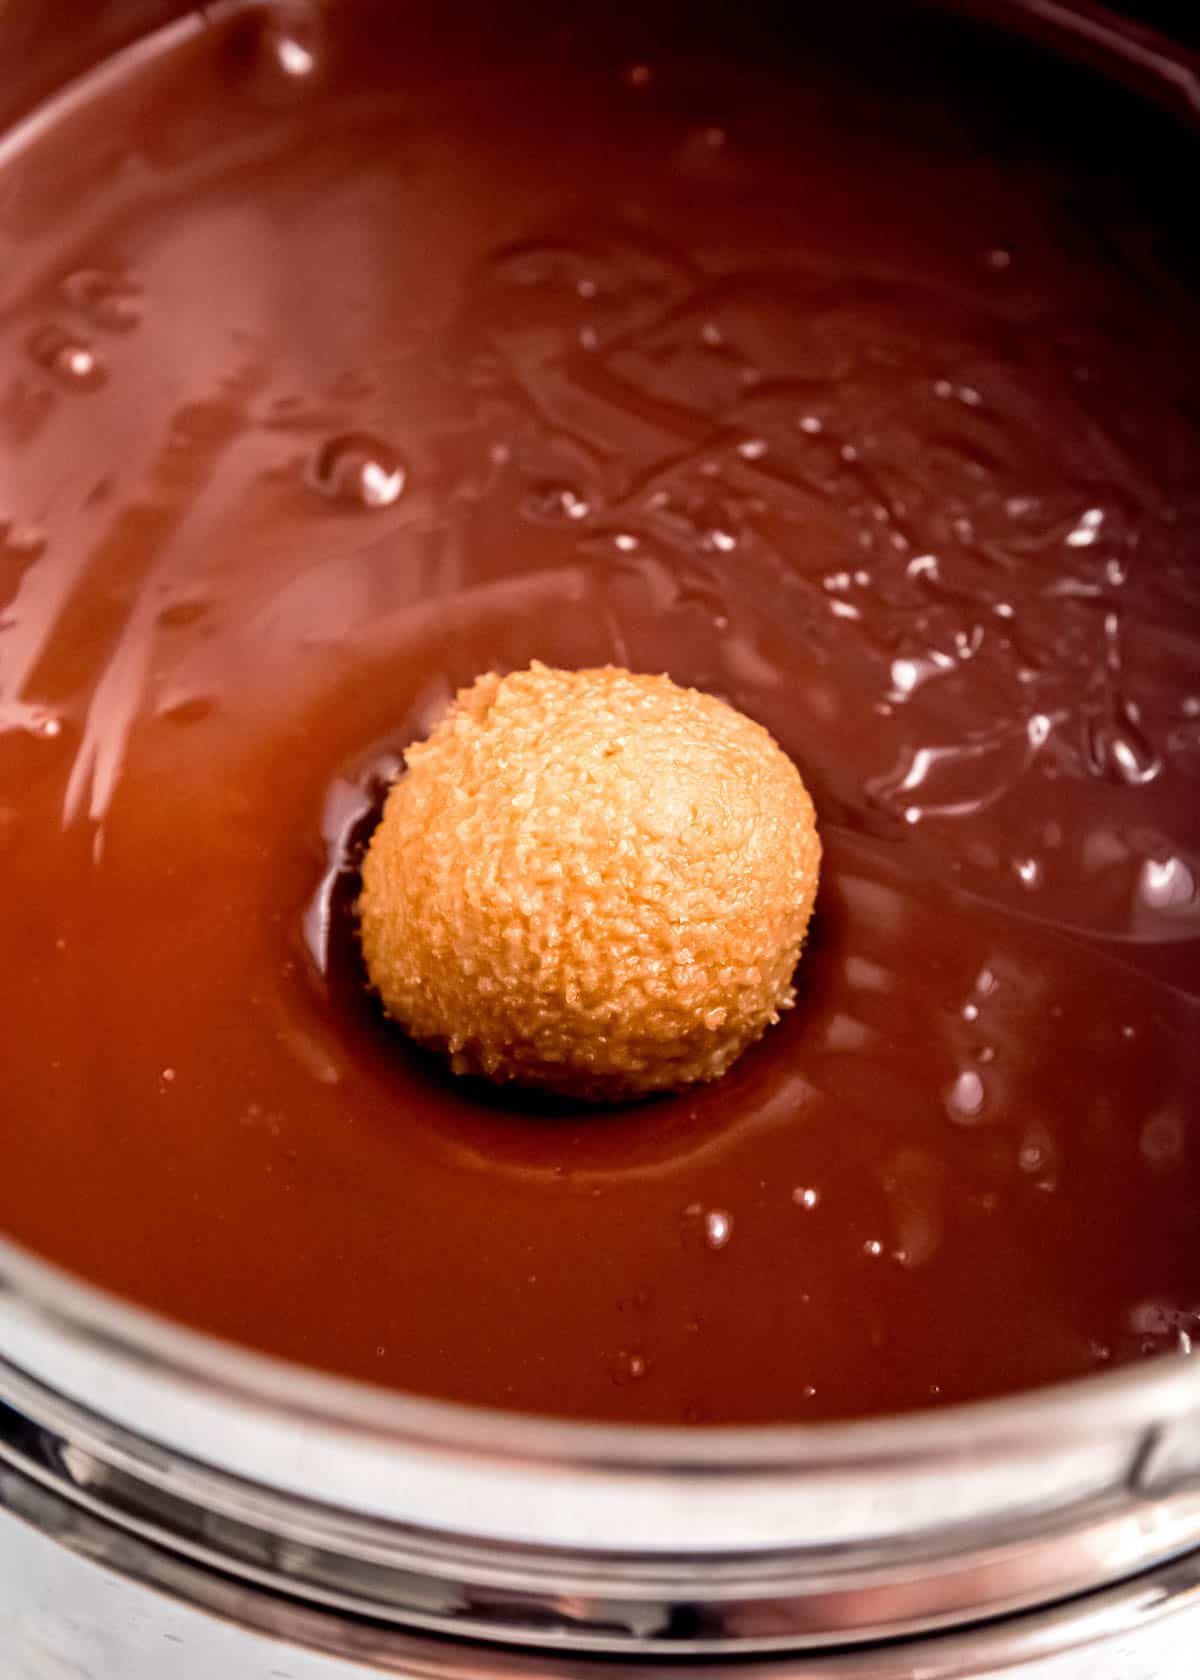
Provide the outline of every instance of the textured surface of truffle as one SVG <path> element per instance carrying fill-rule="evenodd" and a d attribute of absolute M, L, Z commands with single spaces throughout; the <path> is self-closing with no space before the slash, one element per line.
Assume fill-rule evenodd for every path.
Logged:
<path fill-rule="evenodd" d="M 486 674 L 462 692 L 427 740 L 410 748 L 364 859 L 360 917 L 366 968 L 388 1014 L 417 1041 L 447 1053 L 455 1071 L 528 1084 L 592 1100 L 618 1100 L 716 1078 L 792 1003 L 792 981 L 815 896 L 821 851 L 810 798 L 795 767 L 763 728 L 722 702 L 670 680 L 611 668 L 567 672 L 536 665 L 503 678 Z"/>

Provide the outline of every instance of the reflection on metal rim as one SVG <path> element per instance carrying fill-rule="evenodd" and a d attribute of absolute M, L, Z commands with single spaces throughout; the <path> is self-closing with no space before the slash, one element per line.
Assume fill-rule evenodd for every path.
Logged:
<path fill-rule="evenodd" d="M 1200 1399 L 1190 1361 L 1096 1380 L 1073 1409 L 1074 1390 L 870 1425 L 704 1433 L 710 1451 L 696 1462 L 697 1435 L 516 1421 L 380 1394 L 376 1429 L 360 1413 L 357 1429 L 223 1391 L 217 1348 L 207 1387 L 102 1345 L 94 1332 L 68 1331 L 0 1293 L 0 1460 L 59 1499 L 140 1540 L 263 1589 L 346 1615 L 463 1637 L 616 1654 L 633 1650 L 693 1655 L 795 1650 L 927 1632 L 1054 1601 L 1114 1582 L 1200 1546 Z M 258 1377 L 286 1381 L 287 1370 L 237 1354 Z M 353 1386 L 313 1377 L 332 1396 Z"/>
<path fill-rule="evenodd" d="M 107 1524 L 15 1471 L 0 1466 L 0 1506 L 84 1559 L 208 1614 L 297 1647 L 416 1680 L 584 1680 L 598 1672 L 588 1657 L 486 1648 L 390 1628 L 368 1618 L 350 1618 L 280 1597 L 212 1571 Z M 968 1680 L 1100 1649 L 1143 1650 L 1146 1635 L 1171 1640 L 1175 1617 L 1200 1605 L 1200 1553 L 1193 1553 L 1119 1586 L 1046 1610 L 918 1641 L 809 1652 L 795 1658 L 737 1661 L 738 1680 L 904 1680 Z M 630 1659 L 606 1659 L 602 1671 L 613 1680 L 636 1680 L 647 1672 L 644 1648 Z M 682 1680 L 733 1673 L 727 1666 L 685 1661 L 671 1663 L 670 1673 Z"/>
<path fill-rule="evenodd" d="M 1093 0 L 928 0 L 941 9 L 968 13 L 994 21 L 1011 31 L 1015 27 L 1068 55 L 1099 67 L 1115 79 L 1122 80 L 1187 118 L 1200 119 L 1200 55 L 1169 42 L 1154 30 L 1135 23 Z"/>

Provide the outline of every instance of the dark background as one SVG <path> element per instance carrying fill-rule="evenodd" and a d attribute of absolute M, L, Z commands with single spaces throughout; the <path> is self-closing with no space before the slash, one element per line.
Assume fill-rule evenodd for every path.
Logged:
<path fill-rule="evenodd" d="M 172 16 L 204 7 L 204 0 L 0 0 L 0 129 L 72 74 Z M 1180 43 L 1200 51 L 1200 0 L 1092 0 L 1114 12 L 1158 29 Z M 637 9 L 638 0 L 610 0 L 611 7 Z M 890 0 L 898 14 L 919 0 Z M 812 0 L 802 0 L 796 11 L 817 10 Z M 565 15 L 570 13 L 574 0 L 559 0 Z M 743 7 L 756 4 L 761 0 L 743 0 Z M 874 0 L 877 5 L 889 6 L 889 0 Z"/>
<path fill-rule="evenodd" d="M 1178 40 L 1200 46 L 1200 0 L 1130 0 L 1126 5 L 1116 4 L 1113 9 L 1152 25 L 1172 35 Z"/>

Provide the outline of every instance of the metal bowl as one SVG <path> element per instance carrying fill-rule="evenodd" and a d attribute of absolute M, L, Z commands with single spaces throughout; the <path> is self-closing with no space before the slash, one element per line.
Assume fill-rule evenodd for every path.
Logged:
<path fill-rule="evenodd" d="M 74 1550 L 220 1614 L 300 1642 L 413 1674 L 590 1673 L 596 1655 L 625 1659 L 616 1672 L 642 1672 L 648 1658 L 793 1658 L 806 1675 L 962 1676 L 1145 1629 L 1200 1596 L 1200 1361 L 1170 1358 L 1009 1399 L 851 1425 L 687 1430 L 582 1425 L 451 1406 L 333 1379 L 222 1344 L 104 1295 L 0 1238 L 0 1502 Z M 984 20 L 1039 35 L 1056 51 L 1088 59 L 1194 122 L 1200 115 L 1200 60 L 1082 0 L 974 0 Z M 0 7 L 0 57 L 16 41 L 27 69 L 4 90 L 4 115 L 30 108 L 49 86 L 111 48 L 142 52 L 202 25 L 196 15 L 163 22 L 176 5 L 102 7 L 89 31 L 65 44 L 47 8 Z"/>

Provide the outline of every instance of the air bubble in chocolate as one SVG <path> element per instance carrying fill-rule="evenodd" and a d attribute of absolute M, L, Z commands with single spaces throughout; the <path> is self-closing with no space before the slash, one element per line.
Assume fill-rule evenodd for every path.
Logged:
<path fill-rule="evenodd" d="M 28 351 L 33 360 L 48 372 L 63 386 L 81 392 L 95 392 L 107 382 L 107 369 L 93 348 L 85 341 L 53 326 L 48 326 L 35 331 L 28 340 Z"/>
<path fill-rule="evenodd" d="M 312 463 L 309 476 L 310 484 L 328 500 L 370 511 L 391 507 L 402 495 L 407 479 L 407 468 L 390 445 L 366 433 L 352 432 L 333 438 L 323 446 Z"/>

